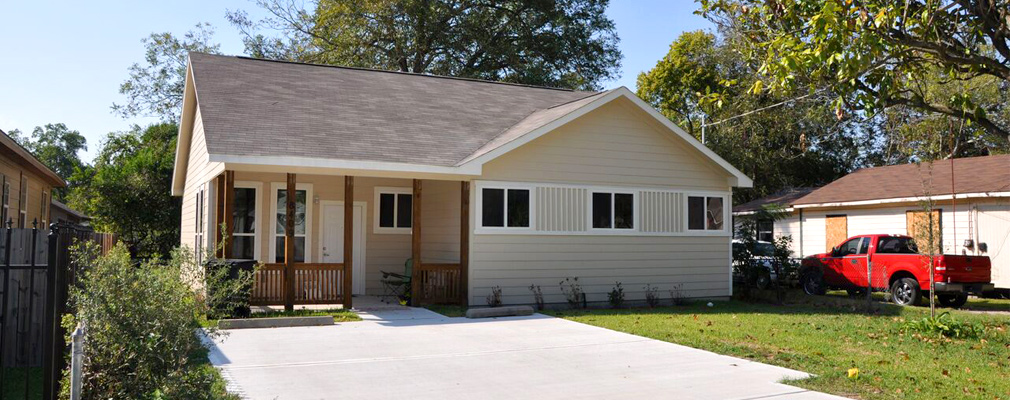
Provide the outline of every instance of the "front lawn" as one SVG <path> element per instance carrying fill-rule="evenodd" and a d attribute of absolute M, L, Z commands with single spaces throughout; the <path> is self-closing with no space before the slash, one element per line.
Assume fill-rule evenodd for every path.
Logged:
<path fill-rule="evenodd" d="M 959 309 L 963 310 L 982 311 L 1001 311 L 1010 312 L 1010 300 L 1006 299 L 993 299 L 970 296 L 966 304 Z M 882 292 L 874 292 L 872 295 L 873 299 L 880 302 L 888 302 L 888 297 L 886 293 Z M 827 292 L 827 296 L 844 297 L 848 297 L 848 292 L 841 290 Z M 928 307 L 928 298 L 924 297 L 920 302 L 920 306 Z M 857 300 L 862 300 L 866 297 L 859 296 Z M 941 309 L 941 306 L 937 305 L 938 309 Z"/>
<path fill-rule="evenodd" d="M 558 317 L 606 328 L 808 372 L 817 376 L 789 384 L 834 394 L 867 399 L 1010 399 L 1010 316 L 953 312 L 955 319 L 977 323 L 987 327 L 982 337 L 975 339 L 948 339 L 901 331 L 905 321 L 916 320 L 928 316 L 928 308 L 918 307 L 906 308 L 885 304 L 875 304 L 877 311 L 874 315 L 863 314 L 865 303 L 832 296 L 822 296 L 801 300 L 792 297 L 788 305 L 734 301 L 716 302 L 709 308 L 704 301 L 681 307 L 663 307 L 652 309 L 607 309 L 558 311 L 548 312 Z M 850 379 L 846 373 L 851 368 L 859 368 L 858 378 Z"/>
<path fill-rule="evenodd" d="M 467 307 L 462 306 L 458 305 L 425 305 L 424 308 L 442 315 L 448 317 L 465 317 L 466 315 Z"/>

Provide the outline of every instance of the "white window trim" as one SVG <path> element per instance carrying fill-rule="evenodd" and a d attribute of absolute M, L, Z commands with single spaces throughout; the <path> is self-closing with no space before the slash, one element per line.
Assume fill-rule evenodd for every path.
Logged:
<path fill-rule="evenodd" d="M 533 234 L 540 233 L 535 229 L 536 215 L 536 185 L 520 183 L 482 182 L 478 182 L 476 186 L 476 201 L 474 205 L 475 213 L 476 233 L 528 233 Z M 483 226 L 483 193 L 484 189 L 502 189 L 506 190 L 503 203 L 504 211 L 504 226 L 500 227 L 487 227 Z M 507 212 L 508 206 L 508 189 L 529 190 L 529 219 L 527 227 L 507 227 L 508 217 Z"/>
<path fill-rule="evenodd" d="M 42 228 L 48 229 L 48 214 L 49 208 L 47 203 L 50 203 L 49 192 L 43 191 L 42 194 L 40 216 L 41 223 L 39 227 Z"/>
<path fill-rule="evenodd" d="M 723 192 L 710 192 L 693 191 L 689 192 L 684 192 L 683 205 L 683 230 L 691 235 L 700 236 L 719 236 L 729 234 L 732 223 L 731 216 L 731 211 L 732 207 L 730 202 L 729 195 Z M 707 197 L 721 197 L 723 200 L 723 228 L 720 230 L 711 230 L 707 229 L 707 214 L 708 204 Z M 689 197 L 701 197 L 706 198 L 703 202 L 704 206 L 705 220 L 706 229 L 690 229 L 689 219 L 690 215 Z"/>
<path fill-rule="evenodd" d="M 254 243 L 253 258 L 258 261 L 263 262 L 261 250 L 261 232 L 263 231 L 262 210 L 263 186 L 262 182 L 244 181 L 235 181 L 234 188 L 255 189 L 255 211 L 256 221 L 254 225 L 254 234 L 243 234 L 235 233 L 233 226 L 231 234 L 234 236 L 253 237 Z M 311 199 L 306 200 L 311 202 Z M 307 206 L 312 204 L 310 202 Z"/>
<path fill-rule="evenodd" d="M 402 194 L 408 194 L 412 196 L 413 192 L 412 188 L 406 187 L 375 187 L 374 194 L 373 232 L 377 234 L 412 234 L 412 227 L 396 227 L 398 216 L 398 200 L 395 196 Z M 380 227 L 381 205 L 380 200 L 381 194 L 394 194 L 394 223 L 394 227 Z M 413 210 L 411 210 L 411 219 L 413 219 Z M 410 224 L 413 225 L 413 220 Z"/>
<path fill-rule="evenodd" d="M 0 197 L 0 202 L 2 202 L 3 211 L 3 215 L 4 219 L 0 223 L 5 228 L 7 221 L 11 216 L 9 212 L 10 208 L 10 190 L 11 188 L 10 181 L 5 177 L 3 184 L 3 188 L 0 188 Z"/>
<path fill-rule="evenodd" d="M 639 200 L 638 191 L 633 191 L 624 189 L 608 188 L 590 188 L 587 192 L 588 197 L 587 202 L 587 230 L 594 232 L 605 232 L 609 234 L 615 234 L 638 233 L 640 225 L 639 216 Z M 614 228 L 615 194 L 628 194 L 632 195 L 633 208 L 632 223 L 633 227 L 629 229 L 625 228 Z M 610 214 L 611 228 L 597 228 L 593 227 L 593 193 L 610 194 L 611 200 Z"/>
<path fill-rule="evenodd" d="M 206 184 L 200 184 L 194 196 L 194 206 L 195 210 L 194 217 L 194 242 L 197 248 L 193 249 L 198 264 L 202 264 L 206 245 L 206 218 L 207 216 L 205 212 L 206 208 Z"/>
<path fill-rule="evenodd" d="M 314 262 L 312 255 L 312 247 L 313 210 L 315 206 L 313 192 L 313 187 L 311 183 L 296 183 L 296 190 L 306 190 L 306 208 L 305 251 L 305 263 L 310 263 Z M 276 227 L 277 202 L 278 198 L 277 194 L 278 190 L 287 188 L 287 182 L 272 182 L 270 196 L 270 213 L 268 217 L 270 221 L 269 236 L 269 252 L 267 262 L 272 264 L 277 258 L 275 242 L 277 236 L 276 232 L 277 226 Z"/>
<path fill-rule="evenodd" d="M 21 180 L 20 186 L 19 201 L 19 224 L 21 228 L 27 228 L 28 220 L 27 203 L 29 198 L 28 193 L 30 189 L 27 178 L 22 175 Z"/>

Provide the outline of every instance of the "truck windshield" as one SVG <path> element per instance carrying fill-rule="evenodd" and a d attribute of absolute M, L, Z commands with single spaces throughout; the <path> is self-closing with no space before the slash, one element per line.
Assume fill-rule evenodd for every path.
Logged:
<path fill-rule="evenodd" d="M 905 237 L 881 237 L 879 240 L 876 253 L 905 254 L 918 254 L 917 248 L 912 238 Z"/>

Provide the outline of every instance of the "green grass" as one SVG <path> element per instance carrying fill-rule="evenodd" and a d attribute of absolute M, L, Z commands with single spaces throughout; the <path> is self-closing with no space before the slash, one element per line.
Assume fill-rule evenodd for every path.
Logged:
<path fill-rule="evenodd" d="M 309 316 L 333 316 L 335 324 L 336 323 L 361 321 L 360 317 L 350 310 L 338 309 L 312 310 L 310 308 L 290 311 L 278 311 L 260 312 L 252 313 L 249 318 L 265 318 L 286 317 Z M 202 327 L 216 327 L 219 320 L 212 320 L 202 319 L 200 323 Z"/>
<path fill-rule="evenodd" d="M 35 367 L 33 368 L 4 368 L 3 373 L 3 378 L 4 382 L 3 386 L 2 399 L 42 399 L 43 383 L 43 375 L 42 368 Z M 29 376 L 29 386 L 28 397 L 25 397 L 25 377 L 26 369 Z"/>
<path fill-rule="evenodd" d="M 465 317 L 467 309 L 466 307 L 458 305 L 425 305 L 424 308 L 434 312 L 438 313 L 447 317 Z"/>
<path fill-rule="evenodd" d="M 952 311 L 955 319 L 985 326 L 985 335 L 976 339 L 948 339 L 902 331 L 906 321 L 928 317 L 928 308 L 898 306 L 875 303 L 876 312 L 871 315 L 864 314 L 864 303 L 837 296 L 808 297 L 791 294 L 785 305 L 733 301 L 715 302 L 713 308 L 699 302 L 688 306 L 650 309 L 607 309 L 549 312 L 559 317 L 588 324 L 808 372 L 817 376 L 787 383 L 806 388 L 861 399 L 1010 399 L 1010 316 Z M 849 368 L 859 368 L 858 379 L 847 378 Z"/>
<path fill-rule="evenodd" d="M 961 308 L 962 310 L 983 311 L 1003 311 L 1010 312 L 1010 300 L 1006 299 L 992 299 L 980 298 L 972 296 L 965 305 Z M 886 294 L 882 292 L 876 292 L 872 294 L 873 299 L 880 302 L 887 302 Z M 849 297 L 845 291 L 828 291 L 827 296 L 844 297 Z M 928 307 L 928 298 L 924 297 L 919 305 Z M 937 304 L 937 309 L 949 310 Z M 861 296 L 856 300 L 863 300 L 866 298 Z"/>

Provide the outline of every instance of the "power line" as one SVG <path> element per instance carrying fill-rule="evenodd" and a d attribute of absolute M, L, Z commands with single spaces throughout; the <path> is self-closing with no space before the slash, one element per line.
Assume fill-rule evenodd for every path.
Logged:
<path fill-rule="evenodd" d="M 718 124 L 743 117 L 752 114 L 763 111 L 797 101 L 814 95 L 827 89 L 821 89 L 814 92 L 805 95 L 790 99 L 785 100 L 781 102 L 764 107 L 756 109 L 740 114 L 733 116 L 711 123 L 707 124 L 703 123 L 702 127 L 718 125 Z"/>

